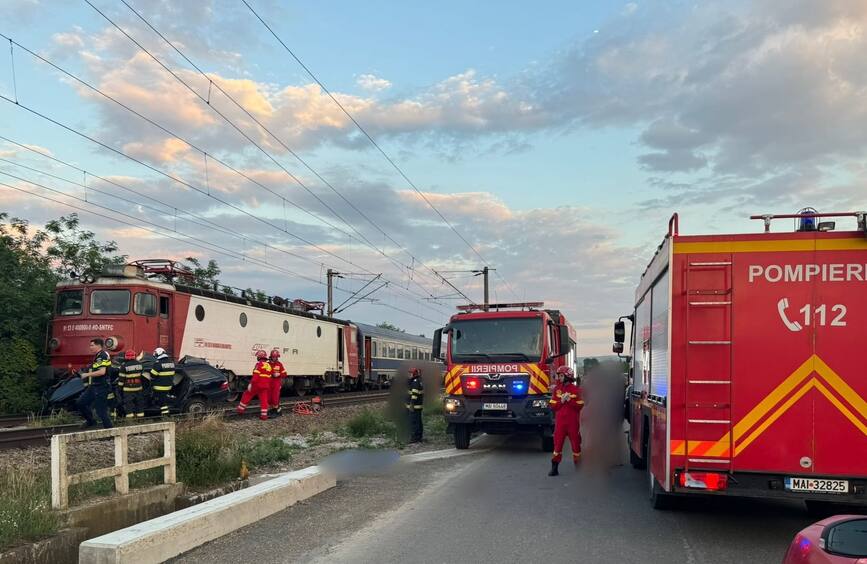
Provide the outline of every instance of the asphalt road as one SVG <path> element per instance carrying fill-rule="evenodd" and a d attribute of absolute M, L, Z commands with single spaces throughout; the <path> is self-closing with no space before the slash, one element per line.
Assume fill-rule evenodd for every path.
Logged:
<path fill-rule="evenodd" d="M 337 488 L 180 557 L 183 562 L 325 562 L 500 563 L 525 562 L 743 564 L 780 562 L 792 535 L 811 522 L 801 504 L 795 502 L 718 499 L 689 499 L 669 511 L 653 511 L 645 498 L 645 474 L 626 465 L 614 469 L 606 478 L 587 467 L 577 471 L 568 464 L 562 465 L 560 477 L 547 478 L 548 458 L 538 450 L 538 440 L 485 438 L 473 447 L 492 446 L 491 450 L 468 457 L 412 464 L 399 464 L 386 473 L 343 480 Z"/>

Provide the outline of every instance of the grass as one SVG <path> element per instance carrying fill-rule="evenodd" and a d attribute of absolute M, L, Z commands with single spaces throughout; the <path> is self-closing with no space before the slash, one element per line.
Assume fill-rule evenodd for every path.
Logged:
<path fill-rule="evenodd" d="M 235 441 L 225 424 L 216 418 L 206 418 L 201 424 L 179 431 L 176 438 L 177 479 L 192 487 L 204 487 L 231 481 L 238 477 L 241 466 L 241 457 L 236 447 Z"/>
<path fill-rule="evenodd" d="M 298 449 L 287 444 L 282 440 L 278 438 L 271 438 L 267 439 L 260 439 L 251 443 L 238 444 L 237 450 L 241 457 L 247 464 L 248 466 L 253 468 L 290 460 Z"/>
<path fill-rule="evenodd" d="M 36 540 L 53 534 L 59 526 L 59 518 L 50 510 L 50 478 L 47 472 L 39 473 L 9 469 L 4 469 L 0 477 L 0 549 L 24 540 Z"/>
<path fill-rule="evenodd" d="M 348 421 L 344 428 L 346 434 L 351 437 L 357 439 L 361 439 L 380 436 L 396 439 L 398 432 L 397 425 L 389 420 L 384 410 L 378 410 L 364 409 Z"/>
<path fill-rule="evenodd" d="M 71 413 L 63 409 L 54 410 L 47 416 L 44 417 L 28 416 L 28 426 L 33 427 L 48 427 L 67 424 L 78 423 L 82 423 L 82 418 L 74 413 Z"/>

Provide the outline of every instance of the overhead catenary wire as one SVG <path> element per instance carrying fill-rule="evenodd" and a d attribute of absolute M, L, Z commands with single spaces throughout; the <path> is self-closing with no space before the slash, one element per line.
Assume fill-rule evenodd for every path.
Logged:
<path fill-rule="evenodd" d="M 371 144 L 431 209 L 436 213 L 446 226 L 450 228 L 484 264 L 490 264 L 480 253 L 454 226 L 416 185 L 403 170 L 385 151 L 368 132 L 331 92 L 306 64 L 302 61 L 273 29 L 258 13 L 247 0 L 240 0 L 289 54 L 319 86 L 356 127 Z M 499 272 L 498 275 L 514 295 L 519 296 Z"/>
<path fill-rule="evenodd" d="M 378 248 L 362 233 L 315 193 L 309 187 L 245 132 L 210 102 L 210 97 L 205 98 L 137 40 L 89 0 L 83 0 L 109 23 L 188 90 L 197 98 L 203 102 L 252 145 L 278 167 L 292 180 L 314 198 L 327 210 L 341 221 L 371 248 L 377 251 L 389 260 L 394 260 Z M 216 86 L 222 91 L 218 84 L 213 83 L 212 79 L 196 67 L 199 71 L 209 82 L 209 87 Z M 434 294 L 416 282 L 430 297 Z M 136 12 L 130 8 L 135 13 L 151 28 L 155 29 Z M 286 147 L 295 157 L 301 159 L 296 154 Z M 177 51 L 175 47 L 163 37 L 165 41 Z M 278 138 L 278 142 L 283 143 Z M 405 268 L 405 264 L 400 266 Z M 255 121 L 259 123 L 254 116 Z M 192 62 L 187 59 L 194 66 Z"/>
<path fill-rule="evenodd" d="M 51 123 L 102 147 L 110 151 L 173 181 L 210 198 L 242 214 L 268 226 L 283 232 L 324 253 L 358 268 L 366 270 L 365 268 L 317 245 L 261 217 L 251 213 L 232 203 L 216 196 L 208 190 L 203 190 L 173 174 L 168 173 L 141 160 L 115 148 L 89 135 L 59 121 L 54 119 L 18 100 L 13 100 L 6 95 L 0 94 L 0 98 Z M 26 52 L 72 79 L 116 104 L 170 135 L 186 143 L 192 148 L 205 153 L 201 149 L 157 123 L 112 97 L 106 94 L 94 86 L 10 38 L 13 43 Z M 394 285 L 395 289 L 408 292 L 418 298 L 425 298 L 398 285 Z M 223 164 L 231 170 L 236 170 L 226 163 L 218 160 L 212 156 L 212 159 Z M 240 175 L 247 177 L 252 182 L 259 183 L 238 171 Z M 4 34 L 0 33 L 0 37 L 9 38 Z M 423 300 L 417 303 L 424 304 Z M 282 252 L 287 251 L 276 248 Z M 371 275 L 375 273 L 368 271 Z"/>
<path fill-rule="evenodd" d="M 139 19 L 200 74 L 204 78 L 208 81 L 208 97 L 206 102 L 219 115 L 243 135 L 249 141 L 276 163 L 275 159 L 245 134 L 223 114 L 211 106 L 210 99 L 211 88 L 216 87 L 220 92 L 282 147 L 300 162 L 310 172 L 391 242 L 408 255 L 412 260 L 412 266 L 401 263 L 374 245 L 356 229 L 352 229 L 362 237 L 363 242 L 402 268 L 407 269 L 410 277 L 410 282 L 414 282 L 426 291 L 430 298 L 434 297 L 433 293 L 412 278 L 415 262 L 418 262 L 434 275 L 438 276 L 437 272 L 415 256 L 384 230 L 338 190 L 296 152 L 292 149 L 230 94 L 227 92 L 139 12 L 125 0 L 119 0 Z M 158 59 L 103 12 L 94 7 L 90 0 L 84 0 L 144 52 L 152 58 L 176 79 L 201 100 L 206 100 L 193 89 L 190 85 Z"/>
<path fill-rule="evenodd" d="M 74 210 L 92 215 L 131 227 L 139 228 L 155 235 L 189 244 L 208 251 L 239 260 L 252 263 L 263 268 L 302 279 L 315 284 L 324 285 L 321 280 L 305 276 L 295 272 L 213 243 L 191 236 L 173 234 L 143 226 L 141 219 L 89 202 L 84 202 L 89 206 L 108 210 L 131 218 L 135 221 L 125 221 L 113 215 L 107 215 L 95 212 L 91 209 L 83 207 L 29 191 L 0 181 L 0 187 L 15 190 L 22 193 L 67 207 Z M 376 304 L 411 316 L 428 322 L 437 324 L 441 322 L 433 320 L 390 304 L 376 302 Z M 30 181 L 24 181 L 30 184 L 78 201 L 83 203 L 82 199 Z M 338 289 L 345 293 L 352 293 L 348 290 Z M 143 222 L 152 225 L 150 222 Z"/>

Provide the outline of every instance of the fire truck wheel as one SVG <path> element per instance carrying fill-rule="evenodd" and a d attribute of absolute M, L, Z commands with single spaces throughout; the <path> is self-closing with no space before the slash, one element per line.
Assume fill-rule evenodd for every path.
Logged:
<path fill-rule="evenodd" d="M 548 453 L 553 452 L 554 445 L 554 441 L 553 436 L 542 436 L 541 445 L 542 451 Z"/>
<path fill-rule="evenodd" d="M 670 495 L 663 491 L 659 483 L 654 476 L 652 470 L 652 438 L 648 439 L 647 456 L 647 473 L 649 488 L 649 500 L 652 508 L 658 510 L 663 510 L 670 507 L 671 499 Z"/>
<path fill-rule="evenodd" d="M 455 449 L 462 450 L 468 449 L 470 442 L 471 434 L 469 428 L 466 424 L 457 424 L 454 431 Z"/>
<path fill-rule="evenodd" d="M 635 469 L 644 469 L 646 466 L 646 461 L 635 453 L 630 446 L 629 448 L 630 462 L 631 466 Z"/>

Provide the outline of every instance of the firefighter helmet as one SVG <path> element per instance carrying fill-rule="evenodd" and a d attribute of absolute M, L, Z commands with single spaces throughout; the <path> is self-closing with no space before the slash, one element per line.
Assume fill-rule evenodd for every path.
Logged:
<path fill-rule="evenodd" d="M 270 351 L 270 358 L 275 359 L 279 359 L 280 357 L 279 349 L 275 348 Z"/>
<path fill-rule="evenodd" d="M 571 367 L 567 366 L 562 366 L 557 369 L 556 374 L 565 380 L 574 380 L 575 378 L 574 372 Z"/>
<path fill-rule="evenodd" d="M 262 351 L 261 349 L 256 351 L 256 356 L 257 360 L 264 360 L 267 358 L 267 354 L 263 349 Z"/>
<path fill-rule="evenodd" d="M 134 350 L 130 349 L 129 349 L 125 351 L 124 358 L 127 360 L 131 360 L 136 358 L 136 354 Z"/>
<path fill-rule="evenodd" d="M 153 355 L 158 358 L 167 354 L 165 350 L 161 347 L 158 347 L 153 351 Z"/>
<path fill-rule="evenodd" d="M 416 368 L 417 367 L 413 367 L 409 369 L 409 375 L 412 377 L 420 377 L 421 373 L 420 369 Z"/>

